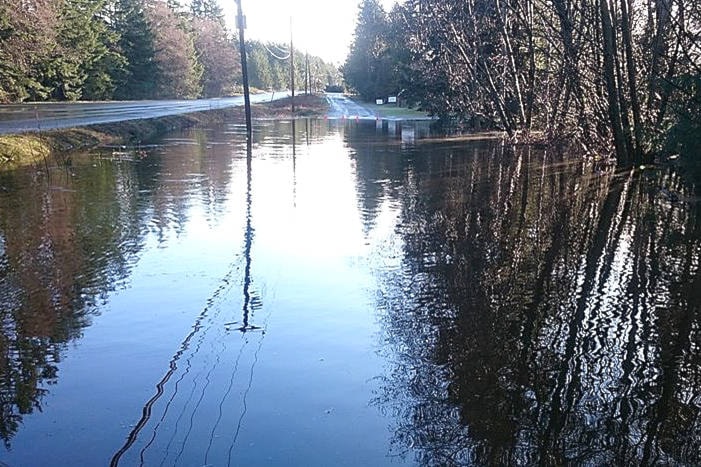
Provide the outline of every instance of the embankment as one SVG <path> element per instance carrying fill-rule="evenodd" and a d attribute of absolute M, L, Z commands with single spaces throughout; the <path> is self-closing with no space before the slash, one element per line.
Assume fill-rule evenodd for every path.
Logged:
<path fill-rule="evenodd" d="M 18 167 L 46 162 L 50 157 L 72 151 L 89 149 L 100 145 L 131 144 L 147 141 L 167 132 L 202 125 L 208 125 L 232 121 L 243 121 L 244 111 L 241 106 L 232 108 L 147 119 L 135 120 L 45 132 L 0 136 L 0 170 L 10 170 Z M 253 119 L 291 119 L 289 98 L 276 101 L 252 106 Z M 327 103 L 323 97 L 310 95 L 295 97 L 296 112 L 295 117 L 322 117 L 327 111 Z"/>

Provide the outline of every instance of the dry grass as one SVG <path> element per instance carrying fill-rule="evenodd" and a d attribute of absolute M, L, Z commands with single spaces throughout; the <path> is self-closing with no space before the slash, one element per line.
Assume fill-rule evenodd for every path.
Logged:
<path fill-rule="evenodd" d="M 0 136 L 0 169 L 11 169 L 23 165 L 27 165 L 41 162 L 51 154 L 51 147 L 45 138 L 35 135 L 10 135 L 8 136 Z"/>
<path fill-rule="evenodd" d="M 285 98 L 265 103 L 258 103 L 251 106 L 253 119 L 291 119 L 293 116 L 291 112 L 291 97 Z M 313 118 L 322 117 L 328 113 L 328 103 L 324 97 L 317 95 L 299 95 L 294 98 L 295 106 L 295 110 L 294 117 Z M 244 114 L 244 110 L 241 106 L 231 109 L 235 118 L 243 118 Z"/>

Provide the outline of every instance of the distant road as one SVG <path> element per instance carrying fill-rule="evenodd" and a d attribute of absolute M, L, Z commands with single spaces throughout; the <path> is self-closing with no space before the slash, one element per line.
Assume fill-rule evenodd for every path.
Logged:
<path fill-rule="evenodd" d="M 174 115 L 207 110 L 218 109 L 244 105 L 243 96 L 235 97 L 192 100 L 125 101 L 62 103 L 30 103 L 7 105 L 0 105 L 0 134 L 9 134 L 65 128 Z M 251 102 L 256 103 L 287 97 L 290 92 L 280 91 L 280 92 L 251 95 Z"/>
<path fill-rule="evenodd" d="M 349 118 L 352 119 L 370 119 L 375 120 L 377 117 L 372 111 L 362 106 L 340 93 L 326 93 L 326 99 L 329 104 L 328 118 L 335 119 Z"/>

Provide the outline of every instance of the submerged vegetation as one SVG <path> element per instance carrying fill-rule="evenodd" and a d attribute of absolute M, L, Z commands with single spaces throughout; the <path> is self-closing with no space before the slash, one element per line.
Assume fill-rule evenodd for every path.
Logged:
<path fill-rule="evenodd" d="M 701 135 L 701 4 L 694 0 L 554 0 L 548 3 L 532 0 L 405 0 L 386 15 L 378 0 L 364 0 L 360 7 L 354 42 L 343 70 L 346 82 L 368 100 L 400 92 L 405 100 L 419 102 L 426 109 L 440 116 L 470 120 L 476 117 L 490 121 L 514 138 L 538 129 L 551 139 L 573 141 L 587 153 L 613 153 L 621 165 L 648 162 L 659 152 L 676 152 Z"/>

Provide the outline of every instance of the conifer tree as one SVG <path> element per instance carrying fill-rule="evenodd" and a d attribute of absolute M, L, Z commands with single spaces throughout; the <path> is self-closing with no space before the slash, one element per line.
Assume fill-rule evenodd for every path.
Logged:
<path fill-rule="evenodd" d="M 388 24 L 385 12 L 378 0 L 364 0 L 359 9 L 358 20 L 353 41 L 349 55 L 343 69 L 344 78 L 349 85 L 358 91 L 362 97 L 369 100 L 384 96 L 393 91 L 390 78 L 390 70 L 387 53 L 388 49 L 385 35 L 388 29 Z"/>
<path fill-rule="evenodd" d="M 120 35 L 118 46 L 126 61 L 126 65 L 121 73 L 117 73 L 117 86 L 115 92 L 115 98 L 123 100 L 155 98 L 156 92 L 156 79 L 158 70 L 154 59 L 155 53 L 154 36 L 146 18 L 144 0 L 118 0 L 113 22 L 115 30 L 119 31 Z"/>

